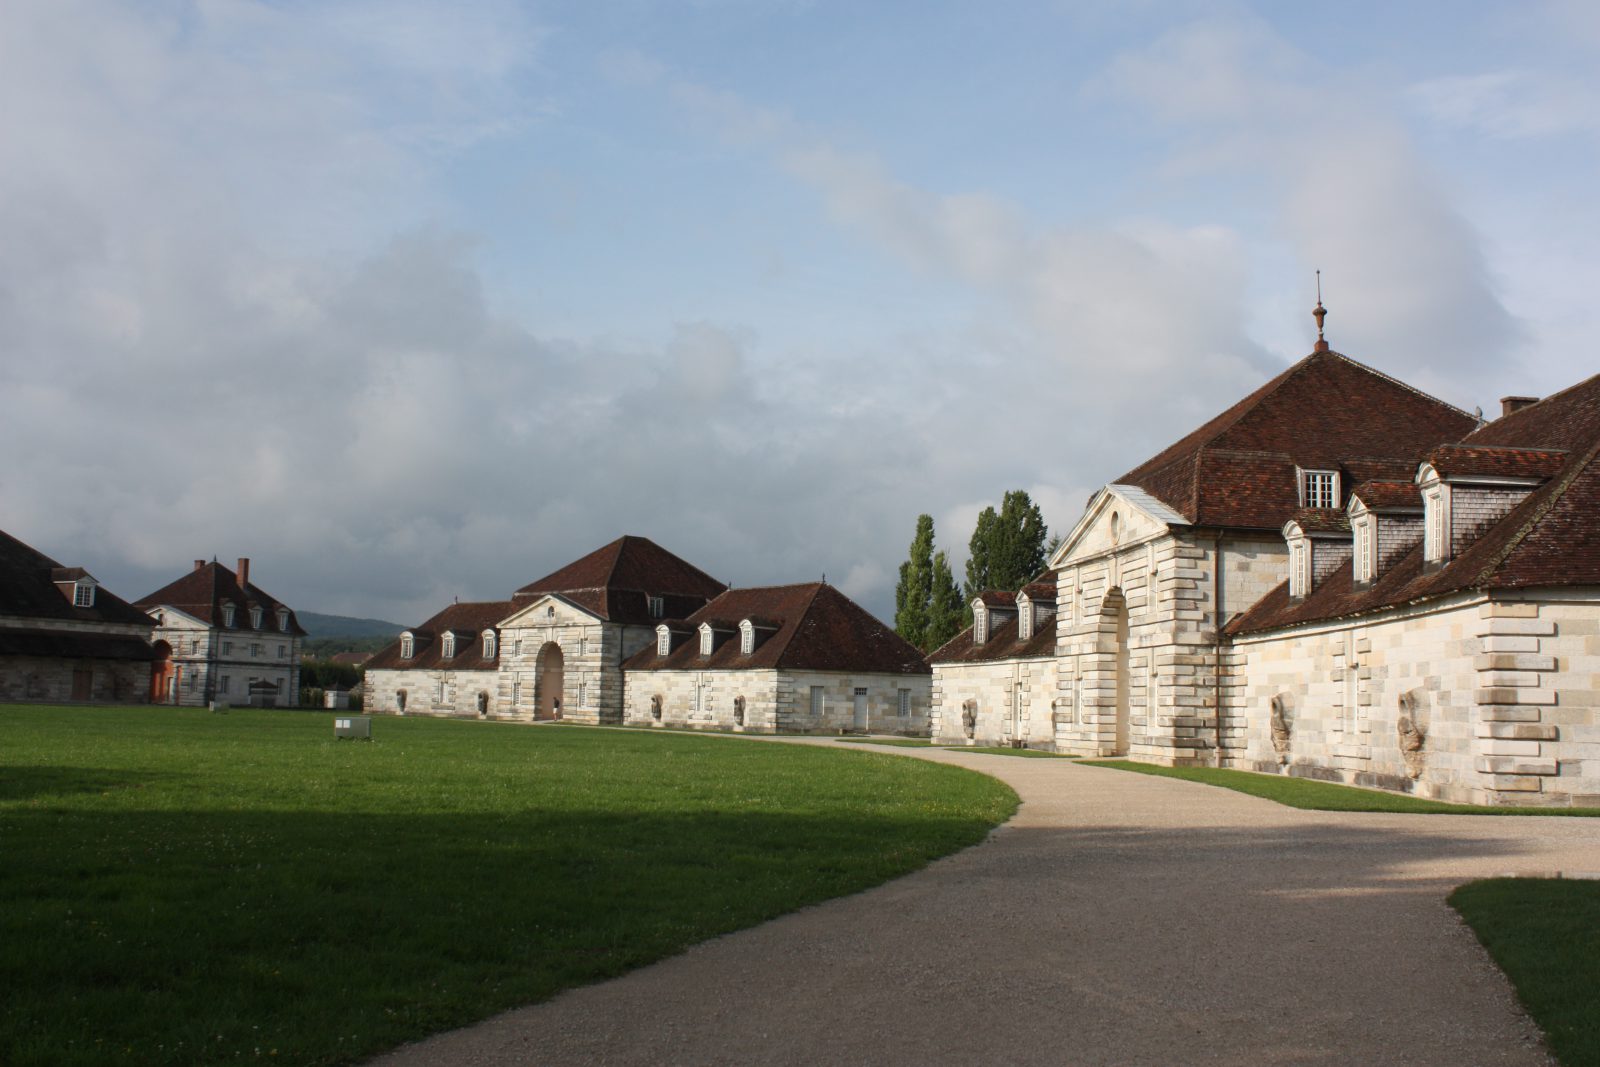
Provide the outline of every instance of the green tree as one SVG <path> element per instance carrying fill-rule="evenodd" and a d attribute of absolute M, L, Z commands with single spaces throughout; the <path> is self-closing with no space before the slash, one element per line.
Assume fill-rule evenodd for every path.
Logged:
<path fill-rule="evenodd" d="M 969 546 L 971 553 L 967 566 L 965 618 L 970 621 L 970 602 L 978 593 L 989 589 L 1010 591 L 1019 589 L 1044 569 L 1047 557 L 1046 546 L 1048 531 L 1040 509 L 1023 489 L 1005 492 L 1000 512 L 989 506 L 979 515 Z"/>
<path fill-rule="evenodd" d="M 929 608 L 925 650 L 930 651 L 944 644 L 964 628 L 964 608 L 961 592 L 956 583 L 945 553 L 941 551 L 935 554 L 932 563 L 932 592 Z"/>
<path fill-rule="evenodd" d="M 927 650 L 930 601 L 933 593 L 933 559 L 934 525 L 931 515 L 918 515 L 915 534 L 910 546 L 908 559 L 901 564 L 896 592 L 895 630 L 904 639 L 922 649 Z"/>

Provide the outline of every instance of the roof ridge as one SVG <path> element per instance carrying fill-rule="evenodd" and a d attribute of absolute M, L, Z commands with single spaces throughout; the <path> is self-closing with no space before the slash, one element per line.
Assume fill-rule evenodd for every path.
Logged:
<path fill-rule="evenodd" d="M 782 665 L 784 656 L 814 607 L 822 589 L 827 587 L 825 582 L 817 582 L 813 587 L 804 605 L 799 612 L 787 635 L 780 646 L 775 650 L 774 661 L 775 665 Z M 777 636 L 781 636 L 783 632 L 780 630 Z M 795 583 L 801 585 L 807 583 Z"/>
<path fill-rule="evenodd" d="M 1600 454 L 1600 440 L 1596 440 L 1578 462 L 1571 463 L 1568 469 L 1552 483 L 1549 491 L 1519 528 L 1505 542 L 1486 564 L 1469 586 L 1474 587 L 1489 584 L 1493 575 L 1544 519 L 1565 494 L 1575 480 Z"/>
<path fill-rule="evenodd" d="M 614 555 L 604 583 L 599 588 L 603 589 L 610 588 L 621 562 L 631 535 L 623 534 L 613 543 L 618 547 Z"/>

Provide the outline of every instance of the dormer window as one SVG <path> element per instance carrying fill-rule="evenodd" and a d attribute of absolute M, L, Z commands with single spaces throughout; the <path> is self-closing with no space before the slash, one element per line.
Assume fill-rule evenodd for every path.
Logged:
<path fill-rule="evenodd" d="M 1301 470 L 1301 503 L 1302 507 L 1330 509 L 1338 506 L 1340 497 L 1339 476 L 1338 471 L 1324 470 Z"/>
<path fill-rule="evenodd" d="M 289 613 L 286 609 L 278 608 L 277 615 L 278 629 L 282 632 L 288 632 L 289 628 Z"/>
<path fill-rule="evenodd" d="M 93 582 L 80 580 L 75 584 L 73 601 L 74 607 L 85 608 L 94 607 L 96 586 Z"/>
<path fill-rule="evenodd" d="M 1370 514 L 1353 519 L 1352 524 L 1354 543 L 1353 576 L 1356 583 L 1369 583 L 1375 578 L 1376 536 L 1377 521 Z"/>
<path fill-rule="evenodd" d="M 665 625 L 661 625 L 657 627 L 657 655 L 661 657 L 665 657 L 669 655 L 671 651 L 671 633 L 669 628 Z"/>
<path fill-rule="evenodd" d="M 973 633 L 973 644 L 978 645 L 986 644 L 988 638 L 988 610 L 980 598 L 974 602 L 973 607 L 974 618 Z"/>
<path fill-rule="evenodd" d="M 754 650 L 754 624 L 747 619 L 740 622 L 740 652 L 744 655 L 751 655 Z"/>
<path fill-rule="evenodd" d="M 1449 557 L 1449 495 L 1446 487 L 1441 484 L 1436 484 L 1423 490 L 1424 514 L 1424 562 L 1430 564 L 1444 563 Z"/>
<path fill-rule="evenodd" d="M 401 635 L 400 644 L 400 654 L 403 659 L 409 659 L 414 657 L 414 638 L 412 634 L 408 632 Z"/>
<path fill-rule="evenodd" d="M 262 610 L 260 606 L 252 606 L 249 610 L 252 629 L 260 629 L 263 615 Z"/>
<path fill-rule="evenodd" d="M 497 640 L 495 632 L 492 629 L 483 631 L 482 636 L 483 659 L 491 659 L 495 657 L 497 653 Z"/>
<path fill-rule="evenodd" d="M 714 636 L 712 628 L 708 623 L 702 623 L 699 628 L 699 655 L 708 656 L 712 653 L 714 645 Z"/>
<path fill-rule="evenodd" d="M 664 599 L 660 596 L 649 596 L 647 598 L 649 617 L 661 619 L 664 615 Z"/>
<path fill-rule="evenodd" d="M 222 606 L 222 618 L 224 627 L 231 628 L 235 625 L 235 605 L 225 602 Z"/>
<path fill-rule="evenodd" d="M 1025 596 L 1018 596 L 1018 639 L 1023 642 L 1032 638 L 1034 623 L 1034 604 Z"/>
<path fill-rule="evenodd" d="M 455 633 L 447 631 L 443 636 L 441 654 L 443 658 L 448 659 L 455 657 L 456 649 Z"/>
<path fill-rule="evenodd" d="M 1303 598 L 1311 589 L 1311 555 L 1309 539 L 1302 537 L 1296 537 L 1289 542 L 1290 558 L 1290 597 L 1295 598 Z"/>

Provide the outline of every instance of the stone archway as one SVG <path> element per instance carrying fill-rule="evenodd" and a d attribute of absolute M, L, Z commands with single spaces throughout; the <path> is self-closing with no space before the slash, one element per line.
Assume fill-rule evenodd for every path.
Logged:
<path fill-rule="evenodd" d="M 560 719 L 564 684 L 564 658 L 560 645 L 552 640 L 546 643 L 540 650 L 537 661 L 535 718 L 541 720 Z"/>
<path fill-rule="evenodd" d="M 1129 624 L 1126 600 L 1120 587 L 1114 587 L 1104 597 L 1099 608 L 1097 654 L 1099 679 L 1097 687 L 1100 691 L 1098 724 L 1099 750 L 1104 755 L 1124 756 L 1130 752 L 1130 691 Z"/>

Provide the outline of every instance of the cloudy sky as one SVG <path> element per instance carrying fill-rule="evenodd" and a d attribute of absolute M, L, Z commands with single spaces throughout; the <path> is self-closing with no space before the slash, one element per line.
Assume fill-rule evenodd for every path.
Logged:
<path fill-rule="evenodd" d="M 530 2 L 418 0 L 7 0 L 0 16 L 0 527 L 134 598 L 179 575 L 193 558 L 251 556 L 258 583 L 298 608 L 417 622 L 452 597 L 493 599 L 624 532 L 644 534 L 736 585 L 828 578 L 884 616 L 919 511 L 935 515 L 940 543 L 961 559 L 976 511 L 1011 487 L 1032 491 L 1054 529 L 1070 527 L 1088 494 L 1311 349 L 1314 269 L 1322 270 L 1333 347 L 1466 407 L 1496 411 L 1501 394 L 1547 394 L 1595 371 L 1600 243 L 1600 6 L 1580 1 L 1524 4 L 852 3 L 756 0 Z"/>

